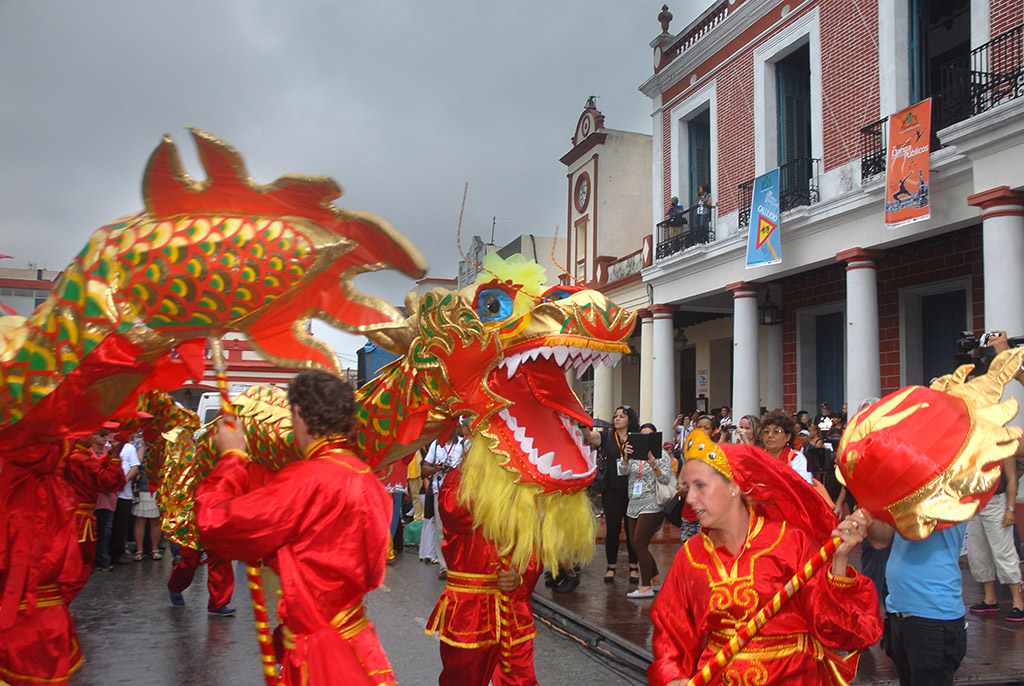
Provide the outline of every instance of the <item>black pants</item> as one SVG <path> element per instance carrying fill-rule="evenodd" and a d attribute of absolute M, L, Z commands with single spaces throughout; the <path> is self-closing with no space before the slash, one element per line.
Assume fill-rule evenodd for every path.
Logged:
<path fill-rule="evenodd" d="M 965 617 L 952 620 L 938 620 L 890 614 L 891 642 L 891 656 L 897 666 L 901 686 L 952 686 L 954 674 L 966 654 L 967 635 Z"/>
<path fill-rule="evenodd" d="M 114 514 L 109 554 L 112 560 L 128 556 L 127 547 L 127 535 L 132 523 L 132 500 L 119 497 Z"/>
<path fill-rule="evenodd" d="M 605 544 L 607 564 L 611 566 L 617 563 L 620 536 L 626 517 L 628 502 L 628 492 L 624 489 L 606 488 L 602 494 L 602 502 L 605 516 L 606 528 L 606 540 Z M 633 547 L 630 533 L 627 526 L 626 531 L 626 539 L 629 564 L 636 564 L 638 559 Z"/>

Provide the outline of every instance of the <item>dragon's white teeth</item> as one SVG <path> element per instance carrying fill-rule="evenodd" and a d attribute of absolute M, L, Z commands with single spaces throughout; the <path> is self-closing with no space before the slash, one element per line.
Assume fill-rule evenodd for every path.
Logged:
<path fill-rule="evenodd" d="M 525 453 L 529 454 L 532 450 L 533 442 L 533 437 L 526 437 L 519 441 L 521 450 Z"/>
<path fill-rule="evenodd" d="M 538 458 L 537 466 L 539 472 L 546 475 L 551 472 L 554 458 L 554 451 L 546 453 Z"/>
<path fill-rule="evenodd" d="M 558 365 L 564 367 L 565 363 L 569 356 L 569 348 L 560 346 L 554 349 L 554 359 Z"/>
<path fill-rule="evenodd" d="M 526 427 L 517 427 L 513 433 L 514 437 L 517 442 L 521 442 L 524 440 L 526 433 Z"/>
<path fill-rule="evenodd" d="M 523 357 L 516 355 L 507 359 L 505 363 L 507 374 L 507 378 L 511 379 L 516 372 Z"/>
<path fill-rule="evenodd" d="M 555 479 L 559 479 L 563 478 L 563 473 L 562 469 L 560 465 L 553 465 L 548 473 L 548 476 Z"/>
<path fill-rule="evenodd" d="M 609 359 L 606 363 L 608 367 L 613 367 L 617 366 L 621 359 L 623 353 L 612 353 L 609 355 Z"/>
<path fill-rule="evenodd" d="M 553 353 L 553 349 L 547 346 L 543 346 L 538 349 L 538 354 L 546 359 L 550 359 Z"/>
<path fill-rule="evenodd" d="M 514 416 L 509 413 L 507 409 L 503 409 L 499 412 L 499 416 L 505 421 L 506 425 L 510 430 L 515 431 L 518 427 L 517 421 Z"/>

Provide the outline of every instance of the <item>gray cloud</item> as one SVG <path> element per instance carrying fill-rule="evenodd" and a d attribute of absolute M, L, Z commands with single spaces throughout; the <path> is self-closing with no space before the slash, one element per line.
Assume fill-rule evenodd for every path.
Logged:
<path fill-rule="evenodd" d="M 140 181 L 144 164 L 163 133 L 170 133 L 181 145 L 189 173 L 203 177 L 183 126 L 198 126 L 228 141 L 243 154 L 253 177 L 266 184 L 284 173 L 327 174 L 346 189 L 339 206 L 379 214 L 415 242 L 431 262 L 431 276 L 453 276 L 457 261 L 455 234 L 464 183 L 470 184 L 463 226 L 465 241 L 474 233 L 488 236 L 495 216 L 499 243 L 521 233 L 551 234 L 558 224 L 565 233 L 566 193 L 565 167 L 557 161 L 569 148 L 573 127 L 589 94 L 595 94 L 611 128 L 650 132 L 650 102 L 636 89 L 651 73 L 650 41 L 660 30 L 656 18 L 661 4 L 598 0 L 587 2 L 442 2 L 186 0 L 159 3 L 151 0 L 0 0 L 0 252 L 15 256 L 9 267 L 34 262 L 62 269 L 96 228 L 141 207 Z M 372 285 L 397 302 L 411 283 L 394 277 Z"/>

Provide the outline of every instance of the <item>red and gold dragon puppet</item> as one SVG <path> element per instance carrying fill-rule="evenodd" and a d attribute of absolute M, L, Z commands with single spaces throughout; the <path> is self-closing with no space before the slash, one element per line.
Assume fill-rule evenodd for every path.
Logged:
<path fill-rule="evenodd" d="M 245 332 L 258 352 L 284 367 L 336 369 L 332 351 L 306 333 L 305 323 L 314 317 L 356 334 L 398 326 L 403 314 L 384 301 L 356 291 L 351 280 L 360 273 L 390 268 L 419 279 L 427 267 L 420 253 L 390 226 L 372 215 L 342 210 L 332 203 L 342 192 L 330 178 L 287 175 L 264 187 L 249 178 L 238 152 L 206 133 L 191 131 L 208 179 L 194 182 L 183 170 L 174 144 L 166 137 L 150 159 L 143 182 L 145 210 L 98 229 L 61 276 L 47 300 L 28 317 L 0 317 L 0 550 L 0 678 L 10 683 L 64 683 L 81 658 L 69 612 L 52 591 L 62 576 L 79 572 L 68 568 L 77 552 L 71 544 L 74 504 L 57 470 L 72 440 L 95 432 L 106 420 L 134 414 L 138 395 L 152 389 L 172 389 L 201 374 L 204 339 L 231 331 Z"/>
<path fill-rule="evenodd" d="M 378 376 L 359 390 L 360 407 L 353 449 L 377 468 L 411 453 L 452 430 L 459 417 L 469 417 L 471 447 L 462 464 L 459 501 L 472 511 L 475 524 L 515 565 L 525 567 L 535 554 L 548 566 L 589 557 L 593 552 L 594 518 L 584 489 L 594 478 L 595 458 L 576 425 L 593 423 L 565 379 L 567 370 L 581 372 L 598 363 L 614 365 L 627 350 L 636 315 L 618 306 L 600 292 L 573 286 L 544 287 L 544 268 L 515 254 L 506 261 L 494 252 L 487 257 L 476 283 L 458 292 L 435 288 L 418 301 L 409 294 L 407 327 L 367 333 L 378 345 L 405 354 L 382 370 Z"/>

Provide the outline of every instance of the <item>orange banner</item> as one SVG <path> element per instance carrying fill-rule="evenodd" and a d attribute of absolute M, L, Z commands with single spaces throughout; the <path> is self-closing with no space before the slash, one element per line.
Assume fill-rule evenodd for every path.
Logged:
<path fill-rule="evenodd" d="M 894 228 L 907 224 L 928 219 L 930 215 L 929 190 L 929 162 L 931 131 L 931 99 L 926 99 L 889 117 L 888 122 L 885 199 L 885 221 L 888 228 Z"/>

